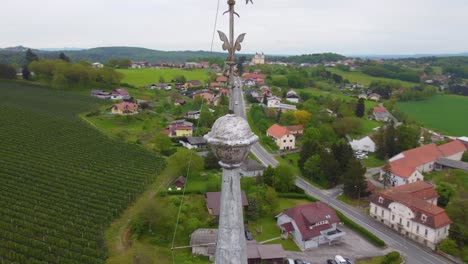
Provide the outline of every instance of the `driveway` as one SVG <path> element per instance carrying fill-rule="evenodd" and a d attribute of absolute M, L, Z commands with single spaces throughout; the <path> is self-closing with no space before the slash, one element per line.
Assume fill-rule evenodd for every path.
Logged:
<path fill-rule="evenodd" d="M 326 263 L 326 259 L 334 259 L 335 255 L 341 255 L 346 258 L 353 260 L 365 257 L 370 257 L 384 255 L 391 251 L 391 249 L 381 249 L 374 246 L 361 237 L 353 231 L 344 226 L 339 226 L 339 229 L 343 230 L 346 234 L 339 244 L 331 245 L 322 245 L 317 248 L 311 249 L 301 252 L 286 251 L 286 256 L 289 258 L 306 260 L 315 264 Z"/>

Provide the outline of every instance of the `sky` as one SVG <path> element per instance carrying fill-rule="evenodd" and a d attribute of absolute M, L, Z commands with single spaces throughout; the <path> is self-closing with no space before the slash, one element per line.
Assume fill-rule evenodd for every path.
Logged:
<path fill-rule="evenodd" d="M 247 33 L 242 46 L 242 53 L 263 52 L 267 54 L 287 55 L 332 52 L 348 55 L 367 54 L 438 54 L 468 52 L 468 0 L 267 0 L 253 0 L 254 4 L 245 5 L 245 0 L 237 0 L 236 11 L 241 15 L 236 21 L 235 29 L 237 34 Z M 126 46 L 141 47 L 160 50 L 210 50 L 215 19 L 217 17 L 216 29 L 228 33 L 228 15 L 221 15 L 227 8 L 226 0 L 219 0 L 220 5 L 218 17 L 216 13 L 218 0 L 37 0 L 1 0 L 0 21 L 0 48 L 21 45 L 34 48 L 59 48 L 68 47 L 87 48 L 109 46 Z M 222 51 L 221 42 L 216 34 L 214 41 L 213 51 Z"/>

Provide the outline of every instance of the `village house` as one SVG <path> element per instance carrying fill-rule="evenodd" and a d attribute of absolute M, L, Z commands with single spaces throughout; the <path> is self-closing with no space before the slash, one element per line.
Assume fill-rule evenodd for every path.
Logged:
<path fill-rule="evenodd" d="M 157 84 L 152 84 L 150 85 L 150 89 L 167 90 L 171 90 L 172 88 L 170 84 L 164 83 L 155 83 Z"/>
<path fill-rule="evenodd" d="M 200 97 L 207 101 L 209 103 L 211 103 L 213 101 L 214 97 L 214 93 L 208 90 L 200 90 L 195 92 L 194 92 L 192 96 L 193 96 L 193 99 Z"/>
<path fill-rule="evenodd" d="M 225 86 L 222 83 L 218 82 L 211 82 L 209 86 L 210 89 L 218 90 L 223 87 Z"/>
<path fill-rule="evenodd" d="M 376 121 L 382 121 L 387 122 L 392 117 L 390 113 L 388 112 L 386 108 L 382 107 L 374 107 L 373 110 L 373 116 Z"/>
<path fill-rule="evenodd" d="M 267 102 L 267 107 L 270 108 L 279 108 L 281 101 L 282 100 L 278 97 L 274 96 L 271 96 L 267 98 L 268 104 Z"/>
<path fill-rule="evenodd" d="M 264 74 L 256 73 L 245 73 L 241 76 L 245 79 L 249 79 L 252 80 L 257 84 L 262 85 L 264 84 L 264 80 L 265 76 Z"/>
<path fill-rule="evenodd" d="M 174 105 L 177 106 L 182 106 L 186 104 L 186 101 L 182 99 L 175 99 L 174 101 Z"/>
<path fill-rule="evenodd" d="M 423 181 L 416 182 L 383 190 L 371 196 L 370 201 L 370 216 L 409 238 L 430 248 L 435 249 L 437 244 L 448 236 L 451 222 L 444 209 L 437 206 L 437 198 L 439 196 L 432 185 Z"/>
<path fill-rule="evenodd" d="M 283 212 L 276 216 L 277 220 L 277 224 L 280 228 L 282 232 L 286 237 L 291 233 L 295 242 L 302 250 L 318 247 L 323 244 L 331 244 L 339 242 L 346 233 L 337 228 L 337 225 L 340 221 L 333 208 L 322 202 L 308 203 L 310 204 L 301 205 L 284 210 Z"/>
<path fill-rule="evenodd" d="M 178 141 L 181 145 L 188 149 L 198 149 L 205 148 L 207 147 L 207 143 L 205 139 L 202 137 L 195 137 L 187 136 Z"/>
<path fill-rule="evenodd" d="M 192 136 L 193 130 L 193 124 L 184 120 L 176 120 L 168 124 L 167 129 L 162 131 L 162 132 L 170 137 L 181 137 Z"/>
<path fill-rule="evenodd" d="M 452 160 L 460 161 L 466 148 L 459 140 L 455 140 L 439 146 L 433 143 L 402 152 L 389 159 L 389 171 L 385 171 L 385 167 L 382 168 L 380 174 L 380 178 L 383 179 L 385 173 L 390 173 L 390 181 L 393 186 L 397 186 L 418 181 L 423 181 L 423 173 L 434 171 L 435 163 L 439 158 L 446 158 Z"/>
<path fill-rule="evenodd" d="M 297 137 L 300 136 L 302 136 L 304 128 L 304 126 L 302 125 L 294 125 L 292 126 L 286 126 L 286 130 L 287 128 L 289 132 Z"/>
<path fill-rule="evenodd" d="M 102 90 L 92 90 L 91 92 L 91 96 L 101 99 L 109 99 L 111 98 L 111 94 L 110 92 L 106 92 Z"/>
<path fill-rule="evenodd" d="M 273 139 L 280 150 L 288 150 L 295 149 L 295 137 L 288 129 L 277 124 L 274 124 L 267 130 L 266 134 Z"/>
<path fill-rule="evenodd" d="M 186 118 L 191 119 L 199 119 L 200 117 L 200 110 L 195 110 L 191 111 L 188 111 L 185 116 Z"/>
<path fill-rule="evenodd" d="M 381 100 L 381 95 L 380 95 L 376 93 L 372 93 L 368 95 L 367 99 L 372 101 L 376 101 L 377 102 Z"/>
<path fill-rule="evenodd" d="M 264 170 L 266 167 L 262 164 L 250 158 L 247 158 L 242 164 L 240 168 L 240 175 L 242 176 L 246 176 L 253 177 L 260 176 L 262 175 Z"/>
<path fill-rule="evenodd" d="M 256 84 L 256 82 L 252 79 L 248 79 L 250 78 L 244 80 L 244 86 L 249 86 L 247 87 L 251 86 L 255 86 Z"/>
<path fill-rule="evenodd" d="M 110 100 L 123 100 L 125 98 L 129 97 L 129 93 L 125 89 L 119 88 L 120 89 L 115 89 L 111 94 Z"/>
<path fill-rule="evenodd" d="M 135 61 L 137 62 L 132 62 L 131 67 L 133 69 L 138 69 L 145 68 L 149 67 L 149 63 L 146 61 Z"/>
<path fill-rule="evenodd" d="M 213 216 L 219 216 L 220 212 L 221 194 L 221 192 L 206 192 L 205 194 L 205 198 L 208 211 L 209 214 Z M 247 197 L 244 191 L 242 191 L 241 198 L 243 207 L 247 207 L 249 205 L 248 202 Z"/>
<path fill-rule="evenodd" d="M 93 64 L 92 62 L 92 67 L 95 68 L 102 68 L 105 66 L 103 64 L 98 62 L 94 62 Z"/>
<path fill-rule="evenodd" d="M 173 185 L 175 186 L 176 190 L 180 191 L 184 187 L 186 180 L 187 179 L 183 176 L 180 176 L 174 180 Z M 169 188 L 169 192 L 170 191 L 173 189 Z"/>
<path fill-rule="evenodd" d="M 120 102 L 122 103 L 115 104 L 112 106 L 111 111 L 113 114 L 124 115 L 133 115 L 138 113 L 138 105 L 134 103 L 126 102 Z"/>
<path fill-rule="evenodd" d="M 295 91 L 293 90 L 291 90 L 286 93 L 286 101 L 293 103 L 299 103 L 299 97 Z"/>
<path fill-rule="evenodd" d="M 283 264 L 283 260 L 286 256 L 284 249 L 280 244 L 265 244 L 267 245 L 260 244 L 255 241 L 248 241 L 246 244 L 247 264 Z M 192 249 L 192 255 L 207 256 L 210 261 L 214 261 L 214 256 L 216 251 L 216 247 L 218 231 L 217 229 L 199 228 L 192 233 L 190 237 L 190 245 Z"/>
<path fill-rule="evenodd" d="M 227 83 L 228 79 L 226 76 L 219 76 L 216 78 L 216 82 L 222 83 L 225 84 Z"/>
<path fill-rule="evenodd" d="M 369 136 L 365 136 L 358 139 L 352 139 L 349 143 L 351 147 L 354 151 L 358 151 L 375 152 L 376 150 L 376 145 L 372 138 Z"/>
<path fill-rule="evenodd" d="M 202 82 L 198 80 L 190 80 L 186 82 L 183 86 L 183 88 L 187 89 L 191 88 L 195 88 L 202 87 Z"/>

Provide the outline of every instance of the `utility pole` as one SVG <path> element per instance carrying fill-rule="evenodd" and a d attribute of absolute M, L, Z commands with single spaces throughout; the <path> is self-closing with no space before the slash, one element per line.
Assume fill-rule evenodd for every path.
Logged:
<path fill-rule="evenodd" d="M 235 102 L 239 100 L 240 91 L 234 80 L 235 50 L 240 51 L 241 47 L 240 43 L 244 40 L 245 33 L 239 35 L 234 42 L 234 15 L 240 16 L 234 10 L 235 0 L 227 0 L 229 8 L 225 13 L 229 13 L 230 24 L 229 27 L 229 40 L 224 32 L 218 31 L 220 39 L 224 42 L 222 46 L 223 50 L 228 50 L 229 56 L 226 63 L 229 67 L 230 101 L 230 113 L 216 120 L 212 128 L 211 132 L 204 136 L 214 153 L 220 160 L 220 164 L 223 168 L 221 190 L 221 197 L 219 221 L 218 233 L 215 256 L 215 264 L 247 264 L 246 242 L 244 228 L 239 168 L 247 156 L 250 151 L 251 146 L 258 141 L 258 137 L 252 132 L 247 121 L 243 118 L 234 114 Z M 246 3 L 253 2 L 250 0 L 246 0 Z"/>

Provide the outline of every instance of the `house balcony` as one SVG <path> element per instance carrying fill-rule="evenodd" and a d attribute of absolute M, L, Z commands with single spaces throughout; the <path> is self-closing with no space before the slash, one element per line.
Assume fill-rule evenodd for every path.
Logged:
<path fill-rule="evenodd" d="M 337 228 L 338 229 L 331 230 L 321 231 L 321 234 L 326 238 L 331 241 L 334 240 L 336 240 L 346 235 L 346 233 Z"/>

